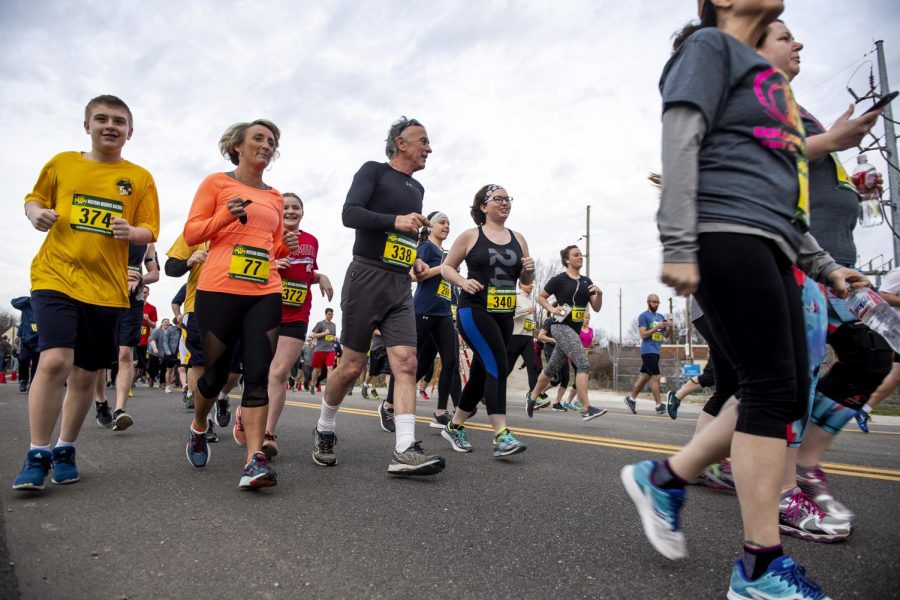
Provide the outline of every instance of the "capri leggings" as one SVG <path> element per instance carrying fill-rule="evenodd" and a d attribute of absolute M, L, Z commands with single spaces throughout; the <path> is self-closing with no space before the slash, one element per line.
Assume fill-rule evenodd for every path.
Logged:
<path fill-rule="evenodd" d="M 547 364 L 544 368 L 544 374 L 551 379 L 555 379 L 559 371 L 567 361 L 571 361 L 577 373 L 589 373 L 590 367 L 578 334 L 569 325 L 553 324 L 550 332 L 556 343 L 554 350 Z"/>
<path fill-rule="evenodd" d="M 437 408 L 442 410 L 447 408 L 448 400 L 453 389 L 453 379 L 459 377 L 457 365 L 458 358 L 457 337 L 453 322 L 452 316 L 432 316 L 416 315 L 417 343 L 417 358 L 418 364 L 416 377 L 417 381 L 433 368 L 436 354 L 440 355 L 441 365 L 438 383 L 438 401 Z"/>
<path fill-rule="evenodd" d="M 281 294 L 269 294 L 258 296 L 247 296 L 198 290 L 195 302 L 195 315 L 200 331 L 203 349 L 205 372 L 198 382 L 198 391 L 206 398 L 215 398 L 226 383 L 235 348 L 239 341 L 243 347 L 244 387 L 241 405 L 245 407 L 260 407 L 268 404 L 268 371 L 275 352 L 281 320 Z"/>
<path fill-rule="evenodd" d="M 705 316 L 702 316 L 694 321 L 694 326 L 708 343 L 709 349 L 709 359 L 708 366 L 711 365 L 714 379 L 715 390 L 703 407 L 703 411 L 713 416 L 717 416 L 728 399 L 737 392 L 738 385 L 737 376 L 732 367 L 724 358 L 716 342 Z"/>
<path fill-rule="evenodd" d="M 458 408 L 466 412 L 472 412 L 476 407 L 479 400 L 483 398 L 488 414 L 506 414 L 506 390 L 508 370 L 506 345 L 511 337 L 513 328 L 513 316 L 493 315 L 478 308 L 466 307 L 458 309 L 458 320 L 461 335 L 468 346 L 473 349 L 475 360 L 471 366 L 469 379 L 462 392 Z"/>
<path fill-rule="evenodd" d="M 507 362 L 508 371 L 511 372 L 518 358 L 522 358 L 528 375 L 529 389 L 535 389 L 539 370 L 535 353 L 533 336 L 529 335 L 512 335 L 507 350 L 508 351 Z"/>
<path fill-rule="evenodd" d="M 556 379 L 551 378 L 551 385 L 558 385 L 562 389 L 569 387 L 570 377 L 570 366 L 568 360 L 558 371 Z M 545 344 L 543 348 L 544 358 L 548 364 L 555 349 L 555 344 Z M 539 370 L 543 370 L 543 365 Z"/>
<path fill-rule="evenodd" d="M 786 440 L 788 424 L 804 416 L 807 409 L 810 380 L 800 289 L 788 259 L 771 240 L 751 235 L 728 233 L 704 233 L 699 236 L 698 264 L 700 273 L 700 286 L 696 294 L 716 344 L 737 375 L 739 403 L 736 432 Z M 717 377 L 723 374 L 717 367 Z"/>

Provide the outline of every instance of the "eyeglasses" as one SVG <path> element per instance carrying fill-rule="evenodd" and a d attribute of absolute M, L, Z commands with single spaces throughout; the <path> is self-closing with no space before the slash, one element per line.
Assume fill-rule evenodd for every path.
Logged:
<path fill-rule="evenodd" d="M 485 204 L 492 201 L 499 205 L 511 205 L 515 199 L 512 197 L 493 196 L 484 202 Z"/>

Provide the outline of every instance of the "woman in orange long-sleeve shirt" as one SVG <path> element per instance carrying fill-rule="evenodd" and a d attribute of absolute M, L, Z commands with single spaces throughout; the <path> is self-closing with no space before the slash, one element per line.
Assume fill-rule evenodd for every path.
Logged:
<path fill-rule="evenodd" d="M 239 486 L 248 489 L 277 485 L 276 475 L 262 450 L 268 407 L 268 370 L 274 353 L 281 316 L 281 280 L 273 261 L 297 245 L 296 235 L 284 234 L 282 224 L 283 200 L 280 193 L 263 182 L 263 172 L 275 157 L 280 135 L 278 128 L 270 121 L 258 120 L 234 125 L 222 135 L 218 148 L 236 167 L 232 172 L 208 175 L 197 191 L 183 232 L 186 243 L 193 245 L 209 241 L 209 251 L 197 285 L 195 313 L 201 334 L 204 372 L 197 380 L 195 411 L 186 453 L 192 465 L 202 467 L 207 464 L 210 452 L 206 440 L 207 416 L 226 381 L 232 356 L 239 340 L 243 348 L 244 388 L 241 406 L 241 416 L 247 443 L 247 461 Z"/>

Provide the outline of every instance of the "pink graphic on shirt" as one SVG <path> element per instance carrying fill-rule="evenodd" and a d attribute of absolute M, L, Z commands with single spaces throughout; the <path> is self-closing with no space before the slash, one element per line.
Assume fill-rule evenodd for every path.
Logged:
<path fill-rule="evenodd" d="M 767 115 L 773 119 L 781 123 L 784 127 L 756 127 L 753 132 L 755 137 L 766 147 L 785 150 L 792 153 L 800 153 L 805 154 L 805 143 L 802 122 L 796 101 L 795 101 L 789 84 L 784 74 L 773 66 L 758 73 L 754 80 L 754 91 L 757 98 Z"/>

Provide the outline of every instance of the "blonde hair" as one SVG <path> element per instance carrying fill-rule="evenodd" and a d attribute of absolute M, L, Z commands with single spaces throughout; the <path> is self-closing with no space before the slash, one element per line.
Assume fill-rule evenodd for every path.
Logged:
<path fill-rule="evenodd" d="M 272 122 L 265 119 L 258 119 L 248 123 L 237 123 L 229 127 L 223 134 L 218 144 L 219 150 L 223 156 L 227 158 L 235 165 L 239 165 L 239 157 L 235 148 L 244 142 L 246 133 L 249 128 L 253 126 L 258 125 L 265 127 L 271 131 L 275 140 L 275 147 L 276 151 L 273 155 L 272 160 L 278 157 L 277 149 L 279 144 L 280 136 L 280 129 Z"/>

